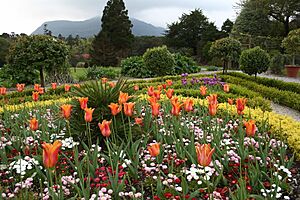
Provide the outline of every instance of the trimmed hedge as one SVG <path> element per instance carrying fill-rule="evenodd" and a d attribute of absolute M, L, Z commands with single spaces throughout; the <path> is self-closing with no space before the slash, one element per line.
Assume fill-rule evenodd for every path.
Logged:
<path fill-rule="evenodd" d="M 261 77 L 255 77 L 247 75 L 242 73 L 236 72 L 227 73 L 228 75 L 244 79 L 252 81 L 257 83 L 262 84 L 266 86 L 273 87 L 282 90 L 294 92 L 300 94 L 300 84 L 298 83 L 286 82 L 279 80 L 267 78 Z"/>
<path fill-rule="evenodd" d="M 270 87 L 250 81 L 248 81 L 244 79 L 231 76 L 227 75 L 222 75 L 223 80 L 229 83 L 231 83 L 243 86 L 247 88 L 256 92 L 260 93 L 260 95 L 275 102 L 276 103 L 292 108 L 298 111 L 300 111 L 300 94 L 294 93 L 296 92 L 286 91 L 280 90 L 273 87 Z"/>

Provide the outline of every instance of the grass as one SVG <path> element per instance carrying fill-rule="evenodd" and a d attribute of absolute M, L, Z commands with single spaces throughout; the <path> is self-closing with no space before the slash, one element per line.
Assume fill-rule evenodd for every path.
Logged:
<path fill-rule="evenodd" d="M 74 79 L 78 81 L 79 79 L 80 81 L 81 77 L 86 77 L 87 72 L 87 68 L 77 68 L 74 67 L 70 68 L 71 75 Z"/>

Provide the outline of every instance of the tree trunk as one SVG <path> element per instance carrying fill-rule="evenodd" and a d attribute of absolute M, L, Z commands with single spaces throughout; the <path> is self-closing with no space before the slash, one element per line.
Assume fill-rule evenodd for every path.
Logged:
<path fill-rule="evenodd" d="M 40 67 L 40 77 L 41 87 L 43 87 L 44 89 L 45 85 L 44 78 L 43 67 Z"/>
<path fill-rule="evenodd" d="M 288 35 L 289 31 L 289 17 L 291 16 L 287 16 L 285 19 L 284 23 L 285 35 L 286 37 Z"/>

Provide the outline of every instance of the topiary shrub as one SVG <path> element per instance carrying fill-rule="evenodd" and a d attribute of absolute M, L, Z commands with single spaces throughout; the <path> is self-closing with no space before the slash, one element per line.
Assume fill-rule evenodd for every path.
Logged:
<path fill-rule="evenodd" d="M 174 74 L 175 70 L 175 61 L 172 55 L 168 50 L 166 46 L 161 46 L 163 47 L 157 47 L 149 49 L 144 53 L 143 57 L 145 64 L 146 68 L 152 72 L 154 76 L 162 76 Z"/>
<path fill-rule="evenodd" d="M 197 72 L 201 70 L 201 68 L 197 67 L 197 65 L 195 61 L 191 58 L 180 54 L 181 53 L 175 53 L 177 54 L 173 54 L 173 55 L 175 62 L 175 72 L 176 74 L 189 73 L 193 73 Z"/>
<path fill-rule="evenodd" d="M 104 77 L 112 79 L 116 78 L 119 74 L 119 73 L 115 68 L 111 67 L 100 67 L 94 66 L 87 69 L 87 75 L 86 75 L 88 79 L 97 80 L 102 79 L 100 78 Z"/>
<path fill-rule="evenodd" d="M 284 55 L 283 55 L 279 53 L 277 54 L 275 54 L 271 59 L 270 69 L 272 74 L 282 74 L 282 72 L 284 68 L 285 60 L 286 60 Z"/>
<path fill-rule="evenodd" d="M 297 29 L 290 31 L 288 35 L 282 42 L 282 46 L 285 48 L 286 52 L 292 55 L 292 65 L 293 65 L 297 64 L 295 62 L 296 55 L 299 55 L 300 53 L 300 28 L 298 29 Z"/>
<path fill-rule="evenodd" d="M 142 56 L 133 56 L 122 60 L 121 63 L 121 74 L 125 76 L 131 77 L 140 78 L 152 77 L 153 75 L 149 69 L 145 67 L 145 64 Z"/>
<path fill-rule="evenodd" d="M 256 78 L 256 75 L 267 71 L 270 65 L 270 57 L 268 53 L 259 47 L 253 47 L 255 48 L 244 50 L 242 53 L 240 57 L 240 67 L 243 72 L 249 74 L 247 75 L 252 75 L 254 74 Z"/>

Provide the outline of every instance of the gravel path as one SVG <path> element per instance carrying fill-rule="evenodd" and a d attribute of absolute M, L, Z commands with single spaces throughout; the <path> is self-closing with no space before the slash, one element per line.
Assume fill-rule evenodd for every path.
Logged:
<path fill-rule="evenodd" d="M 279 80 L 281 80 L 285 82 L 290 82 L 299 83 L 300 85 L 300 77 L 294 78 L 289 77 L 277 76 L 269 74 L 263 73 L 264 74 L 260 74 L 257 76 L 262 77 L 269 78 Z"/>
<path fill-rule="evenodd" d="M 288 107 L 277 104 L 273 102 L 271 102 L 271 106 L 273 111 L 279 114 L 289 116 L 296 120 L 296 121 L 300 122 L 300 112 L 297 111 Z"/>

